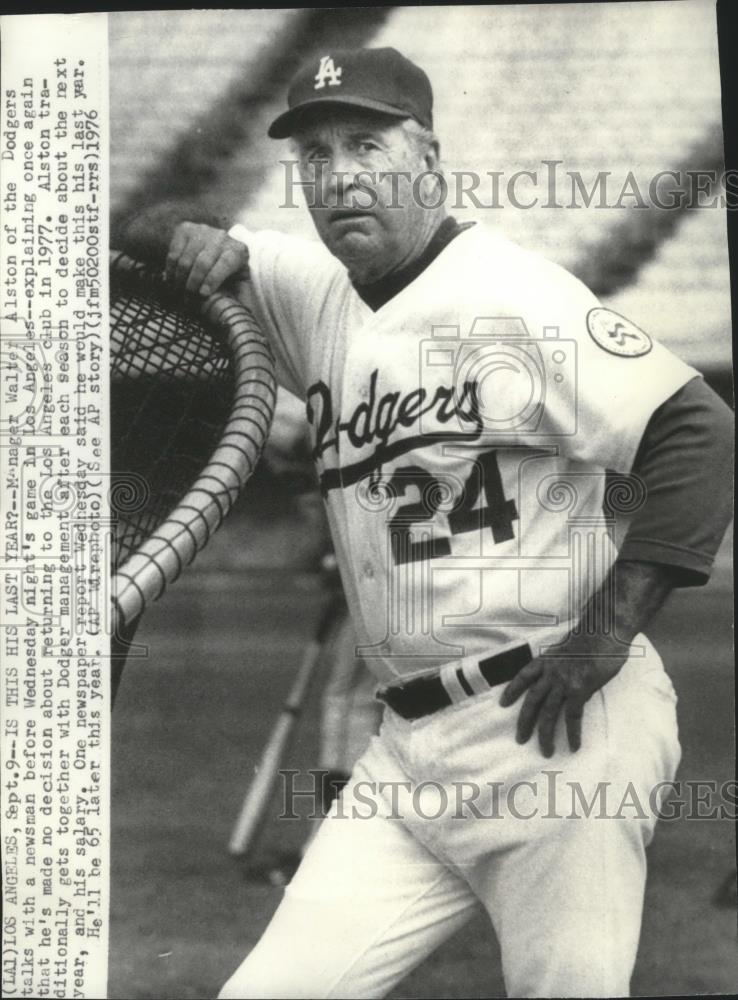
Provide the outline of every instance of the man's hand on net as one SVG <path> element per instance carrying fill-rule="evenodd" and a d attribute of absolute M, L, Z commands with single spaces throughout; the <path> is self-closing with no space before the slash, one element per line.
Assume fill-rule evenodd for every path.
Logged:
<path fill-rule="evenodd" d="M 165 267 L 165 275 L 175 286 L 200 295 L 207 296 L 215 292 L 229 279 L 235 276 L 246 278 L 248 274 L 248 251 L 244 244 L 231 238 L 224 230 L 198 223 L 184 222 L 177 226 L 168 249 Z"/>

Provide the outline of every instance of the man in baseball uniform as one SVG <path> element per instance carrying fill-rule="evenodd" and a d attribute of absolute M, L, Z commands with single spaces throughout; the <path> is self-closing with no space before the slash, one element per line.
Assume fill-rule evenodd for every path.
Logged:
<path fill-rule="evenodd" d="M 626 996 L 639 938 L 648 846 L 658 813 L 659 789 L 673 778 L 680 757 L 674 689 L 644 630 L 673 587 L 704 584 L 730 514 L 731 414 L 698 375 L 631 321 L 607 309 L 571 274 L 496 235 L 485 223 L 459 225 L 445 210 L 429 77 L 394 49 L 327 52 L 297 74 L 269 136 L 293 138 L 308 207 L 324 247 L 279 233 L 181 223 L 173 234 L 166 266 L 169 277 L 190 291 L 208 294 L 230 279 L 257 315 L 274 348 L 281 383 L 306 402 L 313 452 L 361 656 L 375 673 L 385 719 L 311 846 L 262 939 L 224 986 L 221 997 L 382 997 L 481 905 L 487 910 L 499 940 L 509 996 Z"/>

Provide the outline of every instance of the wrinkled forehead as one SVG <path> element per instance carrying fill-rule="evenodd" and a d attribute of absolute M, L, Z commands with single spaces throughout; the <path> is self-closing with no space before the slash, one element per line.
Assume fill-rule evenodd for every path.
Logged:
<path fill-rule="evenodd" d="M 380 113 L 366 109 L 356 109 L 338 106 L 305 111 L 293 132 L 293 138 L 299 147 L 320 141 L 346 139 L 354 135 L 370 133 L 376 135 L 390 136 L 394 132 L 402 132 L 406 119 Z"/>

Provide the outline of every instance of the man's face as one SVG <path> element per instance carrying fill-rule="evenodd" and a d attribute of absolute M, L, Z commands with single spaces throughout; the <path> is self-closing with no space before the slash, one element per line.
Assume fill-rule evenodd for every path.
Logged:
<path fill-rule="evenodd" d="M 424 247 L 437 222 L 437 214 L 422 205 L 434 203 L 427 186 L 433 187 L 433 179 L 427 178 L 419 185 L 412 182 L 421 174 L 438 166 L 437 148 L 420 149 L 417 140 L 407 132 L 404 121 L 369 112 L 346 109 L 331 109 L 306 120 L 295 135 L 300 161 L 299 167 L 309 210 L 319 235 L 330 251 L 347 267 L 352 278 L 362 283 L 373 281 L 413 260 Z"/>

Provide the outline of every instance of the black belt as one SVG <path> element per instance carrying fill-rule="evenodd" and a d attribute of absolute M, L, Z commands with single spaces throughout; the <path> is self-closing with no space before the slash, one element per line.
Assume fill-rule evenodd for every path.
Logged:
<path fill-rule="evenodd" d="M 413 679 L 404 684 L 389 687 L 378 692 L 377 696 L 405 720 L 413 720 L 421 718 L 449 706 L 453 703 L 439 675 L 424 676 Z M 529 645 L 525 644 L 479 661 L 478 666 L 481 673 L 490 688 L 508 682 L 533 658 Z M 456 671 L 456 676 L 463 690 L 471 697 L 474 693 L 460 666 Z"/>

